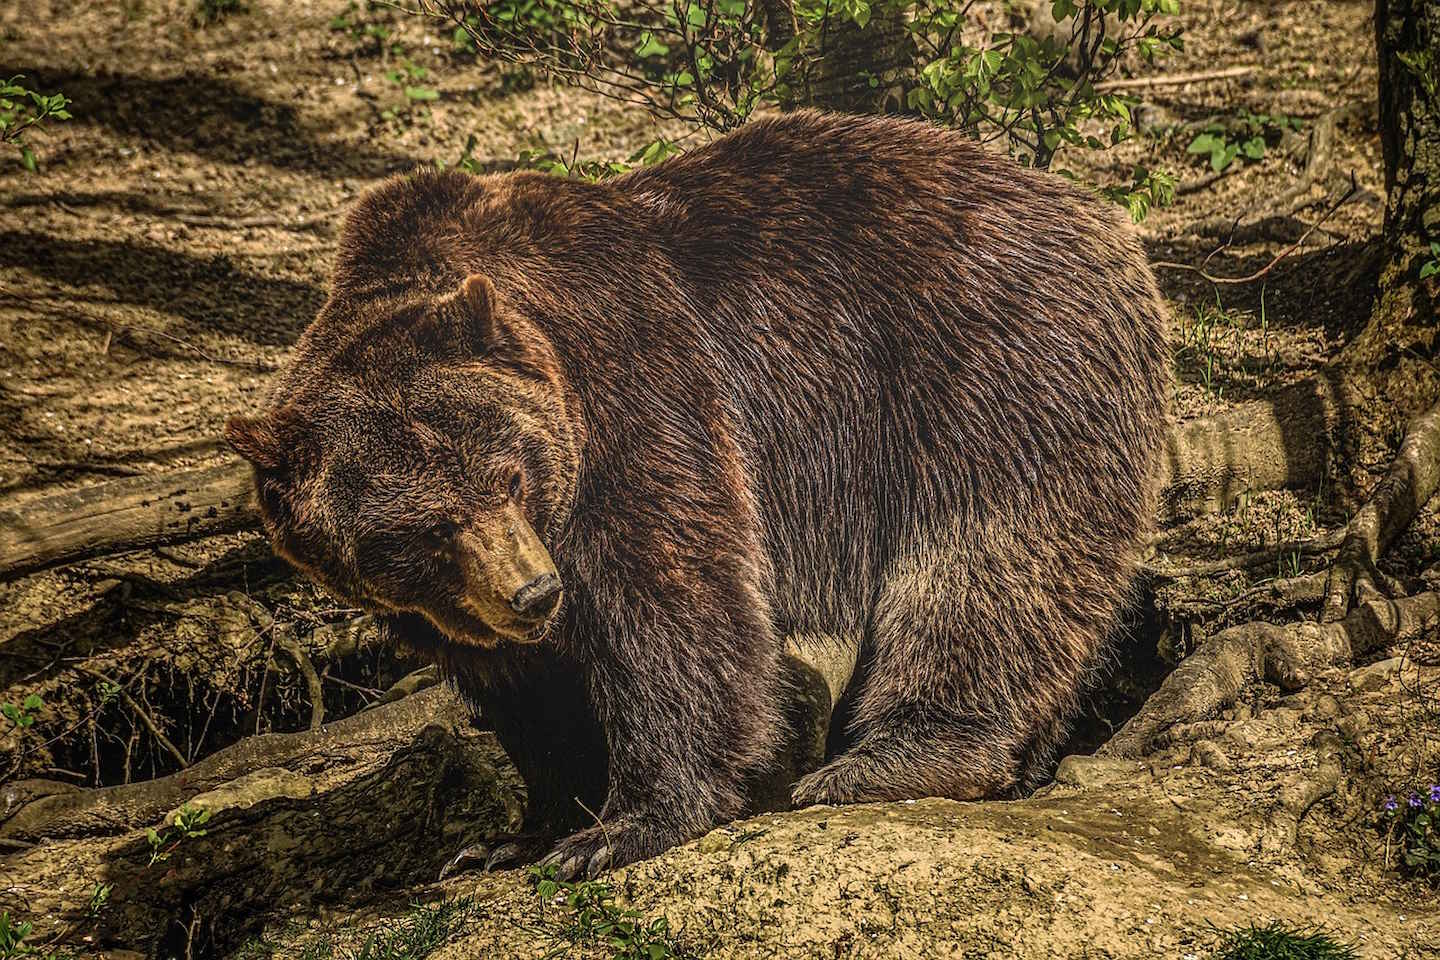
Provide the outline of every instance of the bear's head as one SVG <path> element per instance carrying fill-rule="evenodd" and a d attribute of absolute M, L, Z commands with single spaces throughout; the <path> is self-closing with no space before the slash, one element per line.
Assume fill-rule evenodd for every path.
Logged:
<path fill-rule="evenodd" d="M 258 505 L 276 552 L 343 598 L 378 613 L 420 613 L 454 644 L 485 647 L 540 639 L 560 608 L 563 586 L 548 547 L 569 516 L 578 483 L 581 427 L 554 348 L 535 325 L 501 301 L 488 277 L 471 275 L 450 295 L 417 299 L 363 301 L 360 306 L 333 298 L 304 338 L 269 412 L 260 417 L 233 417 L 226 426 L 225 439 L 253 465 Z"/>

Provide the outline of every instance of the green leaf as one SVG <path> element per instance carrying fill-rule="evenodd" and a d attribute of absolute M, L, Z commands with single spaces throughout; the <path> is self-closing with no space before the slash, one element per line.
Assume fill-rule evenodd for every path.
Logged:
<path fill-rule="evenodd" d="M 1423 280 L 1440 273 L 1440 264 L 1432 260 L 1422 265 L 1419 274 L 1419 279 Z"/>
<path fill-rule="evenodd" d="M 655 39 L 653 33 L 647 32 L 642 37 L 641 43 L 634 51 L 636 57 L 643 58 L 658 56 L 662 57 L 669 54 L 671 48 Z"/>
<path fill-rule="evenodd" d="M 1222 171 L 1229 166 L 1238 154 L 1239 149 L 1237 145 L 1232 144 L 1213 152 L 1211 156 L 1211 164 L 1213 171 L 1217 173 Z"/>
<path fill-rule="evenodd" d="M 21 149 L 21 161 L 26 170 L 33 173 L 37 171 L 37 163 L 35 155 L 29 146 L 23 146 Z"/>
<path fill-rule="evenodd" d="M 1190 154 L 1206 154 L 1211 153 L 1218 148 L 1223 148 L 1224 140 L 1210 133 L 1201 133 L 1188 146 L 1186 152 Z"/>
<path fill-rule="evenodd" d="M 1262 158 L 1266 151 L 1266 144 L 1263 136 L 1255 136 L 1245 141 L 1242 146 L 1242 150 L 1246 157 L 1253 160 L 1258 160 Z"/>
<path fill-rule="evenodd" d="M 22 703 L 22 707 L 28 711 L 35 711 L 39 709 L 43 706 L 43 702 L 40 696 L 34 692 L 25 697 Z"/>
<path fill-rule="evenodd" d="M 406 98 L 412 101 L 433 101 L 439 99 L 439 92 L 433 88 L 423 87 L 407 86 L 404 91 Z"/>

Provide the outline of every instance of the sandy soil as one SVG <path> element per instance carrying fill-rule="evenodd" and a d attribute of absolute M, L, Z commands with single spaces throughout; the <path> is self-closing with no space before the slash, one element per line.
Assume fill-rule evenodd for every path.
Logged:
<path fill-rule="evenodd" d="M 512 72 L 471 62 L 423 21 L 338 0 L 252 0 L 247 12 L 198 29 L 185 2 L 143 0 L 73 5 L 47 0 L 0 10 L 0 75 L 21 74 L 73 98 L 76 118 L 38 142 L 44 175 L 0 168 L 0 495 L 6 508 L 69 486 L 217 461 L 224 418 L 258 405 L 268 379 L 321 303 L 344 206 L 378 178 L 423 163 L 456 163 L 472 136 L 477 160 L 503 170 L 526 148 L 622 159 L 658 132 L 645 115 L 583 92 L 525 83 Z M 1138 768 L 1073 764 L 1071 782 L 1024 803 L 815 810 L 737 825 L 622 874 L 616 883 L 647 917 L 664 913 L 690 944 L 719 956 L 1203 956 L 1207 927 L 1276 916 L 1324 923 L 1360 942 L 1365 956 L 1435 956 L 1440 930 L 1431 895 L 1388 872 L 1373 813 L 1385 792 L 1440 772 L 1435 671 L 1328 677 L 1320 688 L 1288 699 L 1265 687 L 1223 721 Z M 1186 47 L 1161 73 L 1253 66 L 1245 77 L 1143 90 L 1145 136 L 1102 156 L 1063 155 L 1058 164 L 1093 182 L 1118 182 L 1138 162 L 1179 172 L 1183 195 L 1141 226 L 1153 258 L 1244 277 L 1297 240 L 1355 178 L 1356 194 L 1259 284 L 1215 287 L 1186 269 L 1157 269 L 1175 312 L 1176 417 L 1202 416 L 1309 375 L 1353 333 L 1369 308 L 1384 195 L 1373 107 L 1376 78 L 1369 2 L 1185 1 Z M 94 787 L 167 775 L 179 767 L 78 663 L 128 683 L 191 762 L 258 730 L 302 730 L 301 678 L 274 668 L 261 620 L 297 622 L 305 637 L 354 616 L 271 560 L 252 534 L 76 565 L 0 586 L 0 701 L 39 691 L 47 704 L 33 728 L 0 734 L 2 774 Z M 1337 526 L 1397 446 L 1402 425 L 1380 416 L 1355 426 L 1354 455 L 1319 491 L 1258 494 L 1233 511 L 1172 528 L 1158 549 L 1210 557 Z M 280 954 L 298 953 L 332 927 L 339 944 L 403 915 L 405 899 L 477 891 L 486 908 L 455 932 L 443 956 L 535 956 L 546 938 L 520 919 L 539 909 L 524 877 L 514 873 L 366 900 L 272 921 L 263 933 Z M 1243 110 L 1303 119 L 1302 133 L 1208 184 L 1209 167 L 1184 152 L 1197 122 Z M 1163 591 L 1121 655 L 1120 678 L 1155 670 L 1210 628 L 1185 607 L 1196 593 L 1241 590 L 1232 580 Z M 326 684 L 327 716 L 346 716 L 417 665 L 365 651 L 347 654 Z M 1332 157 L 1307 191 L 1289 199 L 1315 120 L 1346 104 L 1361 105 L 1337 125 Z M 1287 792 L 1330 757 L 1326 730 L 1342 741 L 1340 786 L 1296 815 Z M 1400 545 L 1390 572 L 1414 574 L 1439 555 L 1436 518 L 1427 512 Z M 1096 696 L 1089 746 L 1154 684 L 1143 678 Z M 411 108 L 387 72 L 410 63 L 440 98 Z M 390 31 L 383 44 L 355 33 L 370 24 Z"/>

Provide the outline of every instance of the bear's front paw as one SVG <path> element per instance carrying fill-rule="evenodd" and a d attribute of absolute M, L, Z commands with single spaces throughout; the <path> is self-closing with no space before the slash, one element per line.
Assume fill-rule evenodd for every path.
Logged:
<path fill-rule="evenodd" d="M 553 849 L 541 862 L 541 866 L 554 866 L 557 880 L 567 882 L 579 878 L 594 878 L 606 870 L 620 867 L 655 855 L 690 838 L 679 831 L 665 828 L 638 818 L 619 818 L 578 832 L 558 842 Z"/>
<path fill-rule="evenodd" d="M 874 783 L 875 771 L 868 757 L 858 754 L 847 754 L 803 777 L 792 787 L 792 804 L 796 809 L 816 805 L 839 805 L 889 799 L 888 792 Z"/>

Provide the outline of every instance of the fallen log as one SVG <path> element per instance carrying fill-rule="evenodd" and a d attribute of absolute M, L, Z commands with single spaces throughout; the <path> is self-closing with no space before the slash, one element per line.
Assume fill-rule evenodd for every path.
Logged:
<path fill-rule="evenodd" d="M 428 883 L 456 850 L 493 832 L 518 828 L 524 790 L 492 734 L 473 729 L 461 704 L 445 687 L 434 688 L 312 731 L 251 737 L 185 770 L 158 780 L 92 790 L 70 790 L 22 803 L 0 827 L 8 881 L 0 891 L 0 907 L 14 918 L 34 920 L 36 938 L 83 936 L 92 947 L 118 946 L 152 955 L 205 955 L 235 942 L 262 919 L 307 903 L 334 903 L 363 892 Z M 183 836 L 174 823 L 179 809 L 208 811 L 202 834 Z M 109 884 L 103 908 L 92 911 L 92 894 Z"/>
<path fill-rule="evenodd" d="M 250 467 L 234 458 L 213 466 L 150 477 L 128 478 L 55 495 L 39 497 L 0 512 L 0 582 L 8 582 L 41 570 L 102 556 L 189 541 L 257 527 Z M 1227 508 L 1242 492 L 1308 486 L 1323 477 L 1327 452 L 1326 441 L 1341 408 L 1335 384 L 1317 377 L 1283 389 L 1274 399 L 1243 402 L 1215 417 L 1191 420 L 1174 426 L 1166 443 L 1161 517 L 1168 520 Z"/>
<path fill-rule="evenodd" d="M 250 467 L 237 459 L 214 466 L 147 477 L 128 478 L 34 499 L 0 513 L 0 582 L 12 580 L 44 569 L 94 557 L 188 541 L 250 528 L 258 522 L 252 501 L 252 481 Z"/>

